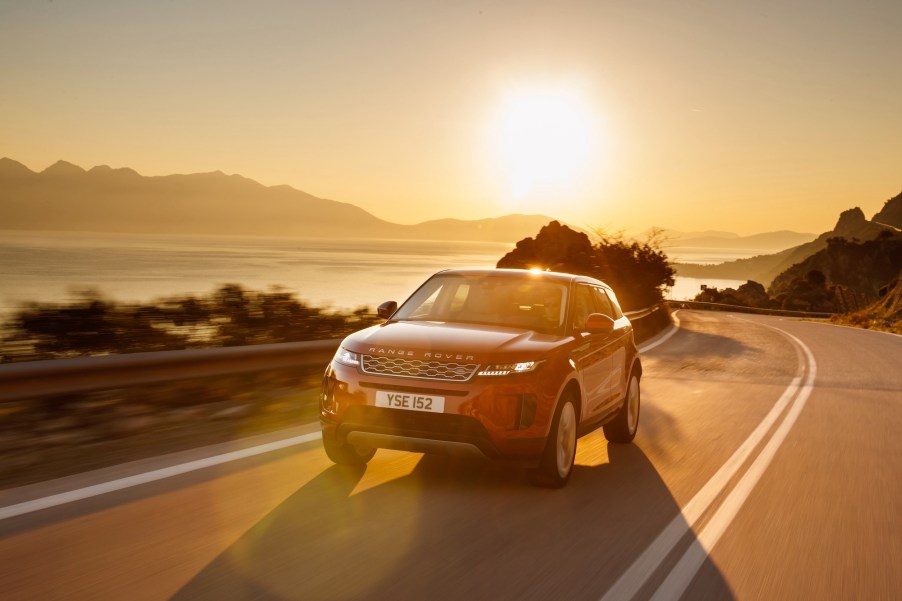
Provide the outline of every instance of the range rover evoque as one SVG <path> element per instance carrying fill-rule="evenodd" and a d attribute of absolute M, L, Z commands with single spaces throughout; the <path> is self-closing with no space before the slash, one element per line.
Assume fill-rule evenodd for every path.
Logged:
<path fill-rule="evenodd" d="M 630 443 L 638 427 L 642 368 L 630 321 L 623 315 L 612 288 L 593 278 L 563 273 L 499 269 L 495 270 L 447 270 L 433 275 L 399 307 L 394 301 L 381 304 L 377 313 L 387 321 L 345 337 L 326 371 L 321 394 L 322 443 L 330 459 L 339 464 L 365 464 L 379 448 L 485 456 L 527 463 L 533 484 L 557 488 L 568 482 L 574 461 L 577 438 L 601 426 L 610 442 Z"/>

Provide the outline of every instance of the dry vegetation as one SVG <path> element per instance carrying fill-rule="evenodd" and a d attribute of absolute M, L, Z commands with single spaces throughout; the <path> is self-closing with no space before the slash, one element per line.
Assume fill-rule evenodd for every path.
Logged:
<path fill-rule="evenodd" d="M 834 316 L 831 322 L 863 328 L 890 332 L 902 335 L 902 271 L 900 277 L 882 290 L 882 297 L 867 307 L 859 311 L 847 314 Z"/>

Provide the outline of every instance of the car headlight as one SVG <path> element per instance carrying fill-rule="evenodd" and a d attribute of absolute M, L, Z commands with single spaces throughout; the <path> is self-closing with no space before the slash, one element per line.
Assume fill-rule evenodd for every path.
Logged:
<path fill-rule="evenodd" d="M 488 365 L 477 373 L 481 376 L 503 376 L 511 374 L 526 373 L 532 372 L 541 365 L 544 361 L 531 361 L 524 362 L 497 364 Z"/>
<path fill-rule="evenodd" d="M 340 347 L 338 348 L 333 360 L 340 364 L 352 367 L 359 367 L 360 362 L 358 353 L 352 352 Z"/>

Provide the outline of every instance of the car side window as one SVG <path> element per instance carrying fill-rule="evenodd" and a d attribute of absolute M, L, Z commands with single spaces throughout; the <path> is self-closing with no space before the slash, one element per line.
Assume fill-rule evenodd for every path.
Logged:
<path fill-rule="evenodd" d="M 615 294 L 612 290 L 605 290 L 605 295 L 609 300 L 611 304 L 613 312 L 610 316 L 616 320 L 624 316 L 620 306 Z"/>
<path fill-rule="evenodd" d="M 571 316 L 571 329 L 582 332 L 585 331 L 585 325 L 589 314 L 596 311 L 592 290 L 589 286 L 580 284 L 576 286 L 573 301 Z"/>
<path fill-rule="evenodd" d="M 601 288 L 593 286 L 592 291 L 595 298 L 595 303 L 597 308 L 596 311 L 614 319 L 616 319 L 612 304 L 604 290 Z"/>

